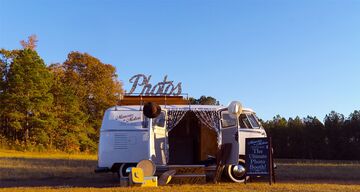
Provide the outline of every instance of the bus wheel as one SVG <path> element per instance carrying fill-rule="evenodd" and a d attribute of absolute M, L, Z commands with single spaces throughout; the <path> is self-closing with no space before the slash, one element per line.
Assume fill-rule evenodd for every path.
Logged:
<path fill-rule="evenodd" d="M 136 167 L 136 163 L 123 163 L 122 165 L 121 163 L 120 169 L 119 167 L 118 174 L 119 178 L 129 177 L 127 176 L 129 176 L 129 172 L 131 171 L 127 170 L 132 167 Z"/>
<path fill-rule="evenodd" d="M 241 159 L 239 159 L 239 163 L 236 165 L 230 165 L 226 167 L 226 174 L 231 181 L 233 182 L 240 183 L 245 181 L 245 177 L 246 172 L 245 165 L 245 161 Z M 246 177 L 247 180 L 249 178 L 247 177 Z"/>

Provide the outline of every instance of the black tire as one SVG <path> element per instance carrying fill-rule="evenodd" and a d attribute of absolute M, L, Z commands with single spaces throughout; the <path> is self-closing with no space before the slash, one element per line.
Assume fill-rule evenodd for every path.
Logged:
<path fill-rule="evenodd" d="M 119 178 L 128 177 L 129 173 L 126 172 L 126 170 L 130 167 L 136 167 L 136 163 L 123 163 L 125 164 L 121 164 L 117 173 Z"/>
<path fill-rule="evenodd" d="M 238 165 L 232 165 L 226 166 L 225 171 L 226 174 L 229 180 L 236 183 L 242 183 L 246 181 L 244 180 L 249 178 L 244 176 L 247 174 L 246 173 L 245 165 L 245 161 L 243 159 L 239 159 L 239 161 Z"/>

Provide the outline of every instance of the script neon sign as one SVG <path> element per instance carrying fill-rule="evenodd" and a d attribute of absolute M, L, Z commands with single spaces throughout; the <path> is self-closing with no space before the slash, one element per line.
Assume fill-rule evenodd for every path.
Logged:
<path fill-rule="evenodd" d="M 130 78 L 129 82 L 132 83 L 132 87 L 129 93 L 130 94 L 134 94 L 138 87 L 142 87 L 140 94 L 140 95 L 151 96 L 163 96 L 165 95 L 170 96 L 174 96 L 181 95 L 182 91 L 181 84 L 181 82 L 177 83 L 176 87 L 172 81 L 168 81 L 167 79 L 167 75 L 165 75 L 163 82 L 159 82 L 153 86 L 150 82 L 151 76 L 150 74 L 147 78 L 147 76 L 143 74 L 137 74 Z"/>

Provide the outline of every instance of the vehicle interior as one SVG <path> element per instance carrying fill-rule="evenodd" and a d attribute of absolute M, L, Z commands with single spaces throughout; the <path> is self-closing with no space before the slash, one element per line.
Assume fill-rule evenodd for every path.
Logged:
<path fill-rule="evenodd" d="M 169 164 L 177 165 L 202 164 L 208 160 L 209 156 L 215 157 L 218 149 L 217 140 L 217 133 L 213 130 L 202 123 L 196 116 L 194 112 L 188 111 L 180 122 L 168 133 L 169 151 Z"/>

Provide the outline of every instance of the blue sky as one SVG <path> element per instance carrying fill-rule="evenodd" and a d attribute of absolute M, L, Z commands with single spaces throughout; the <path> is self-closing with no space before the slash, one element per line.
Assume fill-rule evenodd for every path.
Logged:
<path fill-rule="evenodd" d="M 19 41 L 34 33 L 39 39 L 37 50 L 47 64 L 59 62 L 63 62 L 70 51 L 86 52 L 98 58 L 102 61 L 116 66 L 119 78 L 124 84 L 126 90 L 130 88 L 129 77 L 139 73 L 152 75 L 152 84 L 158 83 L 167 73 L 169 79 L 175 82 L 182 82 L 183 91 L 194 97 L 205 95 L 213 96 L 225 105 L 234 100 L 240 100 L 244 106 L 253 108 L 261 118 L 267 120 L 278 114 L 288 117 L 312 115 L 321 119 L 332 110 L 348 115 L 354 110 L 360 108 L 360 1 L 340 0 L 313 0 L 307 1 L 275 0 L 221 1 L 201 0 L 125 1 L 89 1 L 80 0 L 36 1 L 0 0 L 0 47 L 8 49 L 20 48 Z"/>

